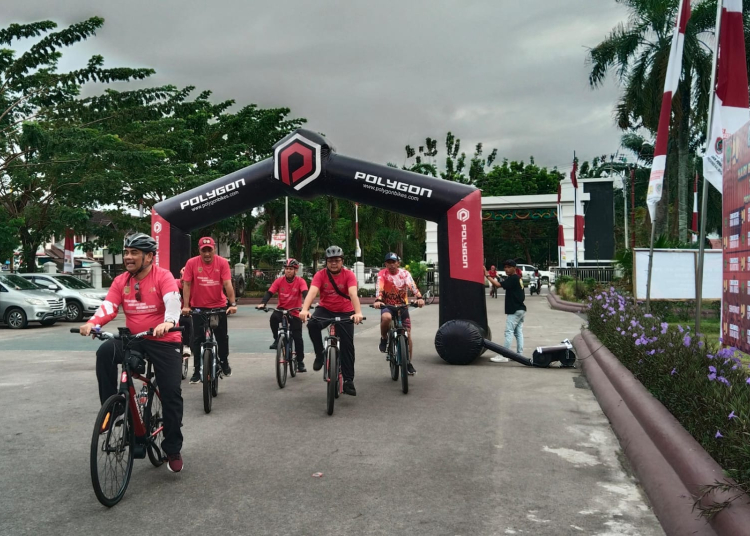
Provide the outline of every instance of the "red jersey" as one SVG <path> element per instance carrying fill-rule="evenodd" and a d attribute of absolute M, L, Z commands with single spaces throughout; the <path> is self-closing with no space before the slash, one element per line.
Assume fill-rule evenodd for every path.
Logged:
<path fill-rule="evenodd" d="M 307 284 L 303 278 L 296 276 L 290 284 L 284 275 L 275 280 L 269 289 L 270 294 L 278 293 L 278 307 L 282 309 L 291 309 L 301 307 L 303 302 L 302 293 L 308 290 Z M 291 311 L 291 316 L 299 317 L 299 311 Z"/>
<path fill-rule="evenodd" d="M 492 278 L 497 278 L 497 271 L 495 270 L 489 270 L 488 272 L 488 276 Z"/>
<path fill-rule="evenodd" d="M 152 265 L 151 269 L 144 279 L 138 281 L 128 272 L 121 274 L 114 279 L 105 300 L 88 323 L 103 326 L 116 317 L 118 313 L 119 306 L 122 305 L 126 318 L 126 327 L 134 334 L 149 330 L 164 322 L 166 309 L 165 298 L 169 293 L 178 292 L 178 288 L 174 278 L 168 270 Z M 181 342 L 182 335 L 179 331 L 165 334 L 161 339 L 150 336 L 144 338 L 166 342 Z M 136 298 L 136 293 L 140 294 L 140 302 Z M 134 289 L 137 282 L 139 290 Z"/>
<path fill-rule="evenodd" d="M 206 264 L 199 255 L 187 261 L 182 281 L 191 282 L 190 293 L 190 306 L 194 308 L 209 309 L 226 307 L 226 298 L 223 293 L 223 282 L 232 280 L 228 260 L 216 255 L 210 264 Z"/>
<path fill-rule="evenodd" d="M 387 268 L 383 268 L 378 274 L 377 279 L 377 297 L 380 297 L 386 305 L 402 305 L 408 303 L 408 292 L 410 289 L 414 296 L 420 295 L 418 289 L 410 273 L 406 269 L 399 268 L 396 274 L 391 274 Z"/>
<path fill-rule="evenodd" d="M 319 304 L 326 309 L 333 312 L 346 313 L 353 312 L 354 309 L 350 299 L 345 298 L 337 293 L 332 286 L 327 273 L 327 267 L 315 273 L 310 285 L 320 288 L 320 295 Z M 349 287 L 357 287 L 357 282 L 354 273 L 346 268 L 344 268 L 337 274 L 331 274 L 336 285 L 340 292 L 349 297 Z"/>

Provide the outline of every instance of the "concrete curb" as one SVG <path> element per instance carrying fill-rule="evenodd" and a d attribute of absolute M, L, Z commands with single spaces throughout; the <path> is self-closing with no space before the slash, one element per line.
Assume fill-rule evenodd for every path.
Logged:
<path fill-rule="evenodd" d="M 666 533 L 678 536 L 686 534 L 728 536 L 747 534 L 750 527 L 750 505 L 737 500 L 707 523 L 692 510 L 693 498 L 700 493 L 700 486 L 724 480 L 723 470 L 663 405 L 650 394 L 645 388 L 590 331 L 585 330 L 573 340 L 585 374 L 602 408 L 609 420 L 635 473 L 641 482 Z M 731 494 L 712 494 L 704 503 L 727 501 Z"/>
<path fill-rule="evenodd" d="M 584 304 L 575 303 L 562 300 L 553 293 L 551 291 L 547 296 L 548 301 L 552 309 L 575 313 L 579 313 L 583 312 L 587 308 Z"/>

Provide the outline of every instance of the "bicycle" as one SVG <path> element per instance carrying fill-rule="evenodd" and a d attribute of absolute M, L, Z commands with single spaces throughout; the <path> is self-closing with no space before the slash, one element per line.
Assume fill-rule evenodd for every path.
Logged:
<path fill-rule="evenodd" d="M 266 312 L 273 311 L 278 311 L 282 313 L 282 322 L 276 338 L 277 349 L 275 363 L 277 383 L 281 389 L 285 387 L 287 372 L 287 367 L 291 376 L 295 378 L 297 371 L 297 363 L 296 354 L 292 352 L 292 342 L 290 322 L 291 313 L 295 311 L 300 311 L 301 307 L 286 310 L 278 308 L 265 307 L 262 310 Z"/>
<path fill-rule="evenodd" d="M 434 284 L 429 286 L 428 287 L 422 297 L 426 305 L 431 305 L 434 301 L 436 296 L 435 295 Z"/>
<path fill-rule="evenodd" d="M 327 414 L 332 416 L 334 409 L 334 404 L 335 400 L 343 391 L 343 380 L 340 359 L 339 338 L 336 334 L 335 325 L 347 322 L 353 322 L 351 317 L 338 317 L 326 319 L 318 318 L 311 318 L 311 321 L 319 322 L 323 328 L 328 327 L 328 335 L 324 341 L 325 362 L 323 378 L 327 385 Z M 367 320 L 363 316 L 362 321 Z"/>
<path fill-rule="evenodd" d="M 120 326 L 118 334 L 98 331 L 90 332 L 94 337 L 104 341 L 112 339 L 122 340 L 124 353 L 118 393 L 107 399 L 100 409 L 95 422 L 90 449 L 90 469 L 93 488 L 99 502 L 108 507 L 114 506 L 122 499 L 128 486 L 133 466 L 133 460 L 148 457 L 153 466 L 160 467 L 167 458 L 160 448 L 163 437 L 163 413 L 160 392 L 153 380 L 154 376 L 151 362 L 146 366 L 146 355 L 130 347 L 133 343 L 145 336 L 154 334 L 151 329 L 134 335 L 126 328 Z M 133 379 L 144 382 L 140 392 L 136 395 Z M 182 331 L 183 327 L 174 327 L 169 332 Z M 71 333 L 79 334 L 79 328 L 70 328 Z"/>
<path fill-rule="evenodd" d="M 404 394 L 408 394 L 408 365 L 410 361 L 410 357 L 407 330 L 404 326 L 401 318 L 402 312 L 410 307 L 416 307 L 415 303 L 393 306 L 387 306 L 388 308 L 396 310 L 396 314 L 392 318 L 387 337 L 386 358 L 389 363 L 392 381 L 398 381 L 400 372 L 401 380 L 401 387 Z M 372 304 L 370 308 L 376 308 Z"/>
<path fill-rule="evenodd" d="M 212 409 L 212 399 L 218 396 L 219 386 L 219 379 L 224 376 L 217 356 L 218 350 L 218 344 L 214 335 L 214 331 L 219 325 L 219 315 L 226 314 L 226 309 L 222 308 L 206 309 L 192 309 L 190 314 L 202 317 L 205 334 L 205 340 L 201 345 L 201 349 L 200 374 L 203 387 L 203 403 L 205 413 L 210 413 Z M 193 323 L 193 329 L 195 329 L 195 323 Z"/>

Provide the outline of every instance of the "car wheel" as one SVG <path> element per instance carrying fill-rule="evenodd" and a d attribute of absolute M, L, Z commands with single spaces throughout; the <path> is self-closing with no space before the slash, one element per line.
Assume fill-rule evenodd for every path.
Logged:
<path fill-rule="evenodd" d="M 66 305 L 66 320 L 72 322 L 77 322 L 81 320 L 83 315 L 82 310 L 82 306 L 77 302 L 73 301 L 69 301 Z"/>
<path fill-rule="evenodd" d="M 22 329 L 26 328 L 28 324 L 27 317 L 25 313 L 22 309 L 14 308 L 9 311 L 6 315 L 6 324 L 12 329 Z"/>

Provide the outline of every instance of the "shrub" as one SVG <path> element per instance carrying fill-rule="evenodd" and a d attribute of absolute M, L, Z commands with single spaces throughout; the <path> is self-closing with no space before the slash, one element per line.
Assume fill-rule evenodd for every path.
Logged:
<path fill-rule="evenodd" d="M 554 284 L 555 284 L 555 288 L 556 292 L 560 293 L 560 289 L 563 284 L 568 282 L 573 281 L 573 278 L 569 276 L 563 275 L 557 277 Z"/>
<path fill-rule="evenodd" d="M 359 288 L 358 291 L 358 296 L 361 297 L 372 297 L 376 294 L 374 289 L 364 288 Z"/>
<path fill-rule="evenodd" d="M 746 439 L 750 433 L 750 379 L 734 348 L 715 349 L 704 344 L 701 336 L 690 332 L 690 327 L 671 327 L 659 317 L 644 313 L 641 306 L 619 294 L 612 287 L 589 299 L 589 328 L 657 399 L 679 420 L 682 425 L 731 476 L 739 481 L 750 481 L 750 443 Z"/>

